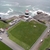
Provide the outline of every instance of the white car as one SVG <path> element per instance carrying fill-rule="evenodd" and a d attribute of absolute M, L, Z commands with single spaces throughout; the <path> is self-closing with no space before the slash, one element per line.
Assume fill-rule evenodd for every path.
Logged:
<path fill-rule="evenodd" d="M 0 40 L 2 40 L 2 37 L 0 37 Z"/>
<path fill-rule="evenodd" d="M 49 34 L 50 30 L 50 28 L 48 31 Z"/>
<path fill-rule="evenodd" d="M 42 39 L 39 41 L 43 42 L 43 39 Z"/>

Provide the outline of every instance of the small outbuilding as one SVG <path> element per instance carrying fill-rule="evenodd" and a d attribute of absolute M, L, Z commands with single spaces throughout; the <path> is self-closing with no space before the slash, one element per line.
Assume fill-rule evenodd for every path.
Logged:
<path fill-rule="evenodd" d="M 0 31 L 3 32 L 4 32 L 4 29 L 0 28 Z"/>

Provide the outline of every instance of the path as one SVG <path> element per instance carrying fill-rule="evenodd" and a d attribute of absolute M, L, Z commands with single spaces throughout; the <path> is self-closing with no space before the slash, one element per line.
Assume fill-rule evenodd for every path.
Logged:
<path fill-rule="evenodd" d="M 46 26 L 47 24 L 47 28 L 46 29 L 38 39 L 31 48 L 30 50 L 39 50 L 36 48 L 38 48 L 41 42 L 41 39 L 45 40 L 43 39 L 47 38 L 45 37 L 49 35 L 48 34 L 49 24 L 47 22 Z"/>
<path fill-rule="evenodd" d="M 14 50 L 25 50 L 17 44 L 11 40 L 10 41 L 9 37 L 7 37 L 6 31 L 4 34 L 3 32 L 0 36 L 3 38 L 2 41 L 4 43 L 8 46 Z"/>

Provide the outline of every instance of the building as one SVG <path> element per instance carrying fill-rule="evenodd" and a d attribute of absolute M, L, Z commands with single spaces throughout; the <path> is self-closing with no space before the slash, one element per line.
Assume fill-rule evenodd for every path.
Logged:
<path fill-rule="evenodd" d="M 29 12 L 27 8 L 25 12 L 25 17 L 28 18 L 29 16 Z"/>

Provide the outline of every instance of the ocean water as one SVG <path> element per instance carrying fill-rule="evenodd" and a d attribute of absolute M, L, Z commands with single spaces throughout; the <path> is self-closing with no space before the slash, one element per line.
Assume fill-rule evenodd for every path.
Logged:
<path fill-rule="evenodd" d="M 34 16 L 34 13 L 38 10 L 42 10 L 46 12 L 50 13 L 50 0 L 0 0 L 0 17 L 5 18 L 10 18 L 11 15 L 19 15 L 24 14 L 26 9 L 28 9 L 30 13 L 31 16 Z"/>

